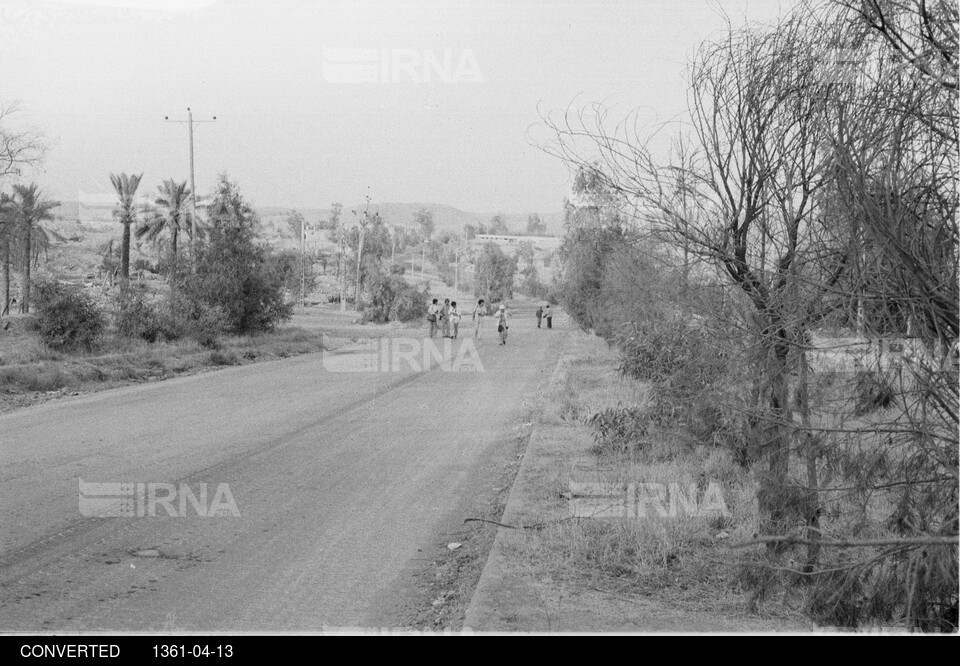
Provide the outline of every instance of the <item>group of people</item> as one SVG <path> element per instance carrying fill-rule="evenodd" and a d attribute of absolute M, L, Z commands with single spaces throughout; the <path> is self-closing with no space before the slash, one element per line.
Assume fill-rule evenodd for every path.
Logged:
<path fill-rule="evenodd" d="M 463 315 L 456 301 L 445 299 L 441 306 L 439 299 L 434 299 L 427 310 L 427 319 L 429 326 L 429 336 L 434 339 L 440 332 L 444 338 L 457 339 L 459 335 L 459 325 L 462 319 Z M 512 315 L 503 303 L 493 315 L 497 323 L 497 331 L 500 341 L 500 345 L 506 345 L 509 326 L 508 318 Z M 474 325 L 474 337 L 480 340 L 483 319 L 489 315 L 485 299 L 480 299 L 472 313 L 472 318 Z M 541 329 L 544 319 L 548 329 L 552 329 L 553 313 L 549 305 L 539 307 L 536 313 L 537 327 Z"/>
<path fill-rule="evenodd" d="M 438 299 L 433 299 L 432 304 L 428 307 L 427 318 L 430 328 L 430 338 L 436 337 L 438 331 L 442 330 L 443 338 L 457 339 L 459 335 L 459 325 L 462 318 L 462 314 L 458 306 L 457 302 L 446 298 L 442 306 L 439 303 Z"/>
<path fill-rule="evenodd" d="M 543 321 L 545 320 L 548 329 L 552 329 L 553 313 L 549 304 L 547 304 L 546 307 L 540 306 L 536 312 L 537 324 L 537 328 L 542 328 Z"/>

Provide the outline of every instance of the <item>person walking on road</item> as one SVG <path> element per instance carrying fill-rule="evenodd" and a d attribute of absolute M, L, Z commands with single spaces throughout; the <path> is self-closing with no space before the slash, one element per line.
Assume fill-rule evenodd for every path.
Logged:
<path fill-rule="evenodd" d="M 461 320 L 461 313 L 455 301 L 452 301 L 449 313 L 451 332 L 451 339 L 458 339 L 459 329 L 459 324 Z"/>
<path fill-rule="evenodd" d="M 537 328 L 541 328 L 542 320 L 544 315 L 544 311 L 543 306 L 539 306 L 536 312 Z"/>
<path fill-rule="evenodd" d="M 500 336 L 500 345 L 506 345 L 508 326 L 507 320 L 510 312 L 506 309 L 505 305 L 501 304 L 496 317 L 498 326 L 497 330 Z"/>
<path fill-rule="evenodd" d="M 446 298 L 441 310 L 441 321 L 443 332 L 443 338 L 450 338 L 450 318 L 449 314 L 450 310 L 450 300 Z"/>
<path fill-rule="evenodd" d="M 472 314 L 475 330 L 475 339 L 480 339 L 480 335 L 483 318 L 487 316 L 485 301 L 486 300 L 480 299 Z"/>
<path fill-rule="evenodd" d="M 438 305 L 438 299 L 433 299 L 432 304 L 428 307 L 427 316 L 427 320 L 429 324 L 429 338 L 435 338 L 438 328 L 438 320 L 440 309 Z"/>
<path fill-rule="evenodd" d="M 545 316 L 547 324 L 547 329 L 552 329 L 553 312 L 548 304 L 545 311 Z"/>

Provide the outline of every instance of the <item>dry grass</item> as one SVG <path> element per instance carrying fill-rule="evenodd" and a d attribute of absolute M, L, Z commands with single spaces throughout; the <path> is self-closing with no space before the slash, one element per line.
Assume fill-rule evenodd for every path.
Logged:
<path fill-rule="evenodd" d="M 596 337 L 577 336 L 547 388 L 541 420 L 544 425 L 571 428 L 583 445 L 578 457 L 555 466 L 537 480 L 537 492 L 546 498 L 566 495 L 572 483 L 649 484 L 680 491 L 687 500 L 697 501 L 696 489 L 710 487 L 720 495 L 726 511 L 692 515 L 681 510 L 671 517 L 669 497 L 662 506 L 668 513 L 664 517 L 651 503 L 638 517 L 561 520 L 538 531 L 527 531 L 511 547 L 512 552 L 534 576 L 547 576 L 575 586 L 654 599 L 674 609 L 689 611 L 713 611 L 727 615 L 744 613 L 749 601 L 737 582 L 737 553 L 727 545 L 753 537 L 759 520 L 754 473 L 737 465 L 729 451 L 717 447 L 696 445 L 687 434 L 661 429 L 649 432 L 643 444 L 628 453 L 598 456 L 591 454 L 591 429 L 587 424 L 593 413 L 612 406 L 649 406 L 650 388 L 617 373 L 617 353 Z M 763 609 L 766 616 L 797 618 L 795 610 L 780 607 Z M 557 504 L 558 512 L 569 507 Z"/>
<path fill-rule="evenodd" d="M 617 374 L 618 361 L 616 352 L 598 338 L 578 335 L 572 340 L 570 352 L 561 361 L 547 388 L 541 422 L 548 425 L 585 425 L 596 412 L 607 406 L 615 406 L 619 403 L 632 406 L 645 406 L 649 399 L 648 387 Z"/>
<path fill-rule="evenodd" d="M 110 387 L 121 383 L 160 380 L 208 367 L 230 366 L 257 361 L 283 358 L 323 350 L 323 337 L 321 333 L 290 326 L 283 327 L 274 332 L 252 336 L 226 337 L 220 341 L 219 348 L 210 350 L 191 340 L 151 343 L 133 340 L 107 339 L 96 353 L 71 355 L 53 352 L 22 326 L 17 326 L 0 337 L 0 391 L 7 395 L 23 398 L 23 394 L 43 394 L 67 390 L 86 391 Z M 17 400 L 17 407 L 26 403 Z"/>

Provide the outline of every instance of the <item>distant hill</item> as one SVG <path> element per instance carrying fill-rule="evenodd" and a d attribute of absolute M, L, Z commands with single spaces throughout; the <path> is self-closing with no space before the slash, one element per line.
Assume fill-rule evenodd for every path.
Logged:
<path fill-rule="evenodd" d="M 461 232 L 465 225 L 489 224 L 494 214 L 483 214 L 464 211 L 445 204 L 397 203 L 371 203 L 371 210 L 380 214 L 388 225 L 413 225 L 416 213 L 423 207 L 432 212 L 437 231 Z M 539 212 L 546 225 L 548 235 L 561 235 L 563 231 L 563 216 L 561 212 L 547 213 Z M 527 214 L 511 214 L 503 213 L 504 218 L 511 232 L 522 232 L 526 231 Z M 257 211 L 263 219 L 287 217 L 294 209 L 283 207 L 258 207 Z M 298 210 L 308 222 L 315 222 L 329 217 L 330 213 L 329 209 L 317 209 L 307 208 Z M 344 205 L 343 216 L 347 221 L 353 219 L 352 210 L 363 211 L 363 204 L 358 205 Z"/>
<path fill-rule="evenodd" d="M 396 203 L 371 203 L 371 209 L 376 212 L 390 225 L 413 225 L 416 214 L 422 207 L 432 211 L 437 231 L 442 232 L 460 233 L 467 223 L 476 226 L 480 224 L 488 225 L 494 213 L 484 214 L 464 211 L 444 204 Z M 563 235 L 563 214 L 559 212 L 539 213 L 547 228 L 547 235 Z M 76 221 L 79 216 L 79 203 L 75 201 L 62 201 L 60 207 L 54 211 L 55 216 L 66 221 Z M 256 209 L 262 219 L 267 220 L 287 217 L 294 209 L 290 207 L 263 206 Z M 527 213 L 503 213 L 504 218 L 511 232 L 526 232 Z M 297 209 L 310 224 L 329 218 L 330 209 L 310 208 Z M 344 205 L 343 218 L 349 221 L 353 219 L 352 210 L 362 211 L 363 205 Z"/>

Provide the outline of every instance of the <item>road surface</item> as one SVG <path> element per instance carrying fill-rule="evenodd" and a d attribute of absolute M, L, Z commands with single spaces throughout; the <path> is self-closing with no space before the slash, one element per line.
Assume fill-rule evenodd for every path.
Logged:
<path fill-rule="evenodd" d="M 477 473 L 527 414 L 533 398 L 556 364 L 563 333 L 536 330 L 531 315 L 513 323 L 509 345 L 500 347 L 490 326 L 473 353 L 469 332 L 456 342 L 445 370 L 435 359 L 428 371 L 406 358 L 393 364 L 394 346 L 373 357 L 367 352 L 310 355 L 57 401 L 0 416 L 0 627 L 6 631 L 312 631 L 336 627 L 388 627 L 391 620 L 386 611 L 403 591 L 402 573 L 417 565 L 418 554 L 466 517 L 457 513 Z M 185 487 L 198 502 L 158 504 L 172 488 L 189 500 Z M 361 359 L 375 371 L 345 372 L 344 359 Z M 94 504 L 90 498 L 120 493 L 127 504 Z M 135 485 L 102 487 L 79 496 L 79 482 Z M 199 515 L 215 506 L 221 510 L 216 517 Z"/>

